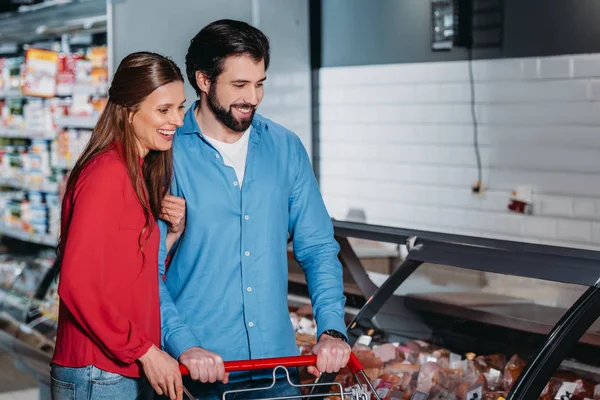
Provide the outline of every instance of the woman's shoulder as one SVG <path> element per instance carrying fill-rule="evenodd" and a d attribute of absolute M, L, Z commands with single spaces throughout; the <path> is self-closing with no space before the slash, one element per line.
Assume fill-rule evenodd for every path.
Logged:
<path fill-rule="evenodd" d="M 116 149 L 110 147 L 103 152 L 97 155 L 91 160 L 88 163 L 81 172 L 80 181 L 87 179 L 93 179 L 95 184 L 100 184 L 103 182 L 115 184 L 128 178 L 127 169 L 122 159 Z"/>

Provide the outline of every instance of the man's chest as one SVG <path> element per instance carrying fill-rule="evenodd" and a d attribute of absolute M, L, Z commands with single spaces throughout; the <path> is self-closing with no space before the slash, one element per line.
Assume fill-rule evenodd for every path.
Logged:
<path fill-rule="evenodd" d="M 293 184 L 289 161 L 277 154 L 271 154 L 260 148 L 250 148 L 246 154 L 245 171 L 242 184 L 238 181 L 238 175 L 233 167 L 226 162 L 218 151 L 210 147 L 203 147 L 174 153 L 175 194 L 186 199 L 186 203 L 188 220 L 199 219 L 205 221 L 234 221 L 249 214 L 265 216 L 287 214 L 289 198 Z"/>

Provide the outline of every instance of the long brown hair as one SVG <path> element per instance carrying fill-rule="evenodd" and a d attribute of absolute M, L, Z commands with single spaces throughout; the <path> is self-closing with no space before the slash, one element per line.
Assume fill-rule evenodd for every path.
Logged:
<path fill-rule="evenodd" d="M 66 205 L 73 200 L 76 185 L 82 172 L 91 161 L 115 144 L 124 163 L 138 199 L 144 210 L 145 224 L 140 234 L 139 243 L 141 252 L 155 225 L 151 219 L 158 219 L 162 200 L 167 193 L 172 177 L 172 150 L 164 151 L 151 151 L 146 155 L 141 172 L 135 136 L 132 126 L 129 122 L 131 112 L 137 112 L 142 101 L 160 86 L 176 81 L 183 81 L 183 76 L 178 66 L 171 60 L 158 54 L 147 52 L 137 52 L 124 57 L 114 75 L 109 92 L 108 101 L 86 147 L 73 168 L 68 179 L 62 209 L 66 210 Z M 67 239 L 73 207 L 70 207 L 71 215 L 68 215 L 57 249 L 57 254 L 60 262 L 63 245 Z"/>

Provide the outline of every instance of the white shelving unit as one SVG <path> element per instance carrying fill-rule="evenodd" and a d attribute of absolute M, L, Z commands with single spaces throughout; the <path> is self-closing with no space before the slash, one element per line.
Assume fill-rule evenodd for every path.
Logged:
<path fill-rule="evenodd" d="M 98 118 L 95 116 L 69 116 L 65 117 L 59 118 L 55 121 L 56 125 L 65 128 L 72 128 L 89 129 L 93 129 L 97 122 Z"/>
<path fill-rule="evenodd" d="M 15 228 L 7 226 L 0 222 L 0 235 L 3 235 L 17 239 L 31 243 L 43 245 L 53 247 L 57 245 L 58 239 L 57 237 L 47 234 L 42 234 L 34 232 L 30 232 Z"/>
<path fill-rule="evenodd" d="M 51 140 L 57 138 L 57 132 L 53 130 L 44 131 L 40 130 L 23 129 L 5 128 L 0 128 L 0 138 L 19 139 L 42 139 Z"/>
<path fill-rule="evenodd" d="M 39 184 L 24 184 L 21 180 L 17 179 L 10 179 L 0 178 L 0 186 L 9 187 L 15 189 L 31 191 L 36 191 L 46 193 L 58 193 L 58 184 L 53 183 Z"/>

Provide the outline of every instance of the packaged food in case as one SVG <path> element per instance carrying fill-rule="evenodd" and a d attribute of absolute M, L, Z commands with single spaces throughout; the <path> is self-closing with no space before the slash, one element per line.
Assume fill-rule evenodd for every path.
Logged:
<path fill-rule="evenodd" d="M 524 369 L 526 364 L 525 360 L 524 360 L 517 355 L 513 355 L 508 362 L 504 371 L 503 379 L 504 385 L 505 390 L 510 391 L 510 390 Z"/>
<path fill-rule="evenodd" d="M 500 371 L 504 371 L 507 363 L 506 356 L 502 354 L 496 354 L 492 355 L 485 355 L 487 356 L 481 355 L 476 357 L 476 360 L 482 362 L 489 368 L 493 368 Z"/>

